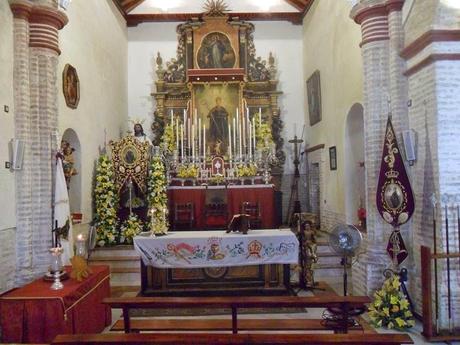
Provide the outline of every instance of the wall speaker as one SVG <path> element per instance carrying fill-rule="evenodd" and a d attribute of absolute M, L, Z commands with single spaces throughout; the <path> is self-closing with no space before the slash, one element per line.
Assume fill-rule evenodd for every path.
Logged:
<path fill-rule="evenodd" d="M 416 155 L 415 146 L 416 140 L 415 131 L 413 130 L 406 130 L 402 132 L 402 136 L 405 155 L 407 161 L 408 161 L 410 165 L 413 165 L 416 159 Z"/>
<path fill-rule="evenodd" d="M 16 139 L 11 139 L 9 143 L 9 149 L 11 168 L 13 170 L 21 170 L 22 168 L 24 153 L 24 143 L 22 140 Z"/>

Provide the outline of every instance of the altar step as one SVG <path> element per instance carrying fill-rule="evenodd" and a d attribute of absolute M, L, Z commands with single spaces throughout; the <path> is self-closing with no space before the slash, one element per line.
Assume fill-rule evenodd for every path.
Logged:
<path fill-rule="evenodd" d="M 323 280 L 327 280 L 342 279 L 343 271 L 343 266 L 341 265 L 341 261 L 342 257 L 333 251 L 330 247 L 328 241 L 328 233 L 320 231 L 317 241 L 317 251 L 318 261 L 315 266 L 315 281 Z M 350 265 L 348 265 L 348 273 L 351 274 Z"/>
<path fill-rule="evenodd" d="M 96 248 L 91 252 L 88 260 L 90 264 L 97 265 L 107 265 L 110 267 L 111 275 L 111 287 L 118 287 L 135 286 L 140 287 L 140 258 L 132 245 L 120 245 L 120 246 Z"/>

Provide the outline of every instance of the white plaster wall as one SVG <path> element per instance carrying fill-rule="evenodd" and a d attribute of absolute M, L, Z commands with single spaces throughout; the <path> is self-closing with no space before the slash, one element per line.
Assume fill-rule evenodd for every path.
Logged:
<path fill-rule="evenodd" d="M 320 71 L 321 85 L 322 120 L 313 126 L 309 126 L 307 102 L 305 102 L 303 111 L 306 115 L 307 131 L 307 142 L 310 147 L 320 144 L 325 144 L 327 165 L 324 176 L 324 190 L 322 204 L 324 211 L 323 216 L 327 216 L 327 212 L 341 215 L 345 214 L 345 167 L 344 163 L 347 158 L 344 151 L 346 117 L 351 106 L 355 103 L 362 103 L 363 96 L 362 59 L 359 44 L 361 40 L 360 27 L 349 18 L 351 7 L 350 3 L 344 1 L 328 0 L 323 0 L 314 2 L 303 22 L 303 73 L 302 90 L 306 96 L 306 81 L 316 69 Z M 329 154 L 327 149 L 332 146 L 337 146 L 337 170 L 333 171 L 329 169 Z"/>
<path fill-rule="evenodd" d="M 156 103 L 150 93 L 155 90 L 154 83 L 157 79 L 155 72 L 155 59 L 158 51 L 161 55 L 164 63 L 176 56 L 177 42 L 176 29 L 177 23 L 145 23 L 135 27 L 128 28 L 128 114 L 133 119 L 144 119 L 144 129 L 148 135 L 151 135 L 150 127 L 153 120 L 153 112 Z M 285 123 L 285 129 L 283 134 L 285 138 L 292 137 L 294 132 L 294 124 L 298 125 L 296 134 L 300 136 L 304 119 L 304 108 L 305 96 L 303 88 L 303 81 L 299 76 L 302 69 L 302 27 L 283 22 L 255 22 L 254 39 L 257 55 L 267 60 L 270 51 L 273 52 L 278 70 L 279 88 L 283 93 L 280 98 L 279 104 L 282 118 Z M 285 173 L 290 173 L 292 158 L 288 156 L 285 167 Z M 285 148 L 288 154 L 292 151 L 285 142 Z"/>
<path fill-rule="evenodd" d="M 99 155 L 99 150 L 104 147 L 105 131 L 107 140 L 117 140 L 126 122 L 127 114 L 127 34 L 126 23 L 114 5 L 111 0 L 100 0 L 96 1 L 72 1 L 66 13 L 69 18 L 69 22 L 60 32 L 60 46 L 62 53 L 59 58 L 58 75 L 59 124 L 60 136 L 68 128 L 72 128 L 76 133 L 81 144 L 81 152 L 76 153 L 76 157 L 82 157 L 80 176 L 82 188 L 81 193 L 81 211 L 83 215 L 83 223 L 89 222 L 92 218 L 92 185 L 95 162 Z M 62 91 L 62 72 L 67 62 L 76 68 L 80 83 L 80 101 L 77 109 L 67 108 Z"/>
<path fill-rule="evenodd" d="M 15 244 L 14 246 L 16 220 L 15 219 L 15 182 L 14 173 L 5 168 L 5 162 L 9 160 L 8 141 L 14 137 L 13 64 L 14 59 L 13 42 L 13 17 L 7 1 L 0 1 L 0 108 L 0 201 L 2 206 L 0 209 L 0 275 L 0 293 L 13 287 L 13 282 L 15 267 Z M 4 105 L 9 106 L 9 113 L 4 112 Z"/>

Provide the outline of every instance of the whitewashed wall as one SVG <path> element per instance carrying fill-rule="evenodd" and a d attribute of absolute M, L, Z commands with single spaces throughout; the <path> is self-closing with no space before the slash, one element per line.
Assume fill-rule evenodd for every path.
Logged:
<path fill-rule="evenodd" d="M 91 201 L 92 185 L 95 163 L 99 154 L 99 150 L 103 148 L 106 130 L 106 140 L 117 140 L 126 122 L 127 114 L 127 31 L 125 22 L 111 0 L 96 1 L 72 1 L 66 13 L 69 18 L 69 23 L 60 31 L 60 46 L 62 53 L 59 59 L 58 73 L 59 105 L 59 128 L 61 137 L 66 129 L 70 128 L 74 130 L 81 145 L 81 151 L 74 155 L 82 158 L 80 175 L 81 181 L 81 191 L 71 190 L 70 193 L 81 193 L 81 211 L 83 215 L 83 224 L 92 220 Z M 77 109 L 67 108 L 62 91 L 62 72 L 67 62 L 75 67 L 79 76 L 80 86 L 80 101 Z"/>
<path fill-rule="evenodd" d="M 13 17 L 7 1 L 0 1 L 0 97 L 0 201 L 2 206 L 0 209 L 0 275 L 0 292 L 12 288 L 15 268 L 15 248 L 14 244 L 16 220 L 15 219 L 15 184 L 14 173 L 5 168 L 5 162 L 9 161 L 8 142 L 14 135 L 13 79 L 13 61 L 14 57 L 13 46 Z M 9 113 L 4 113 L 4 105 L 9 106 Z"/>
<path fill-rule="evenodd" d="M 324 184 L 325 189 L 322 194 L 321 207 L 322 214 L 321 218 L 322 224 L 327 228 L 337 221 L 345 221 L 345 160 L 348 159 L 345 150 L 346 117 L 354 103 L 362 103 L 363 97 L 363 72 L 361 52 L 359 46 L 361 39 L 360 27 L 353 22 L 349 17 L 351 5 L 348 1 L 323 0 L 314 2 L 303 22 L 303 75 L 302 90 L 306 96 L 306 81 L 316 69 L 320 71 L 321 85 L 322 120 L 313 126 L 309 126 L 307 102 L 303 103 L 306 116 L 308 145 L 312 147 L 321 144 L 325 144 L 325 152 L 326 168 L 324 172 Z M 333 171 L 329 170 L 329 153 L 328 148 L 335 145 L 337 149 L 337 170 Z"/>

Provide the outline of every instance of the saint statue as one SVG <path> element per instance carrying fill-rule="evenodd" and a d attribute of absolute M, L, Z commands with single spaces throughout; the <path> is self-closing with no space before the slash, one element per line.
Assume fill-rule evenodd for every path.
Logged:
<path fill-rule="evenodd" d="M 73 154 L 74 150 L 67 141 L 63 140 L 61 142 L 61 149 L 63 157 L 62 161 L 64 174 L 67 186 L 67 189 L 69 189 L 70 178 L 78 173 L 74 167 L 75 161 Z"/>
<path fill-rule="evenodd" d="M 217 155 L 225 153 L 228 142 L 228 113 L 226 109 L 221 105 L 222 101 L 221 97 L 217 97 L 215 101 L 216 101 L 216 105 L 211 109 L 208 115 L 209 119 L 210 146 L 214 148 L 215 151 L 219 150 L 219 153 L 215 152 L 213 153 Z"/>
<path fill-rule="evenodd" d="M 146 135 L 144 132 L 142 125 L 140 123 L 136 123 L 134 126 L 134 136 L 138 141 L 143 142 L 148 142 L 150 147 L 151 145 L 152 147 L 152 143 L 151 141 Z"/>

